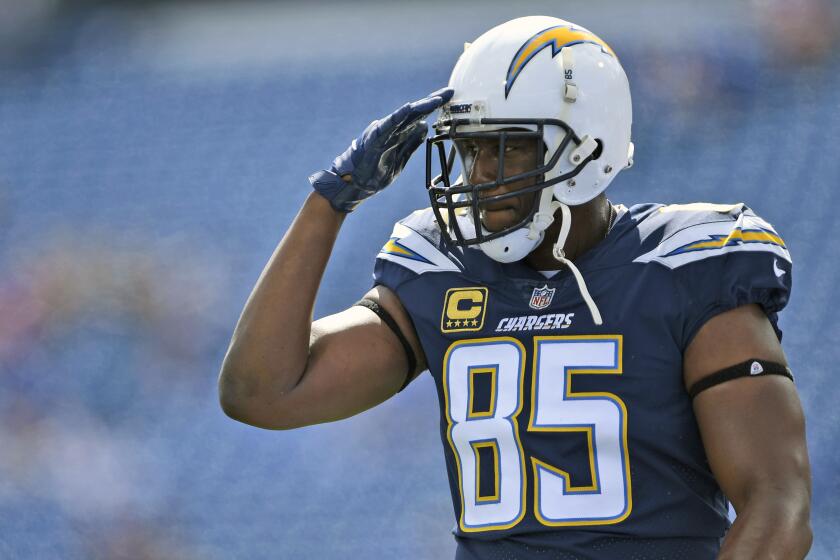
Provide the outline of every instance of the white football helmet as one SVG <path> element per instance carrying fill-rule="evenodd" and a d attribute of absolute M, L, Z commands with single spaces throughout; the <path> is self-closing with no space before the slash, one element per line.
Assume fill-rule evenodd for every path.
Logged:
<path fill-rule="evenodd" d="M 522 259 L 540 244 L 559 207 L 586 203 L 604 191 L 618 173 L 633 164 L 633 145 L 631 141 L 632 105 L 627 77 L 616 55 L 606 43 L 587 29 L 554 17 L 534 16 L 515 19 L 493 28 L 468 45 L 453 70 L 449 84 L 455 95 L 443 108 L 434 128 L 437 134 L 427 141 L 427 187 L 433 208 L 443 232 L 452 242 L 462 246 L 477 245 L 490 257 L 504 263 Z M 451 182 L 455 152 L 453 147 L 447 152 L 444 142 L 470 138 L 495 138 L 501 145 L 512 136 L 541 138 L 545 153 L 541 166 L 537 161 L 533 170 L 506 178 L 502 163 L 495 181 L 469 185 L 469 160 L 462 159 L 463 175 Z M 481 197 L 482 204 L 540 190 L 526 219 L 500 231 L 490 232 L 480 225 L 479 193 L 533 177 L 537 183 L 512 193 Z M 433 178 L 433 161 L 438 160 L 442 173 Z M 561 251 L 565 236 L 559 242 Z"/>

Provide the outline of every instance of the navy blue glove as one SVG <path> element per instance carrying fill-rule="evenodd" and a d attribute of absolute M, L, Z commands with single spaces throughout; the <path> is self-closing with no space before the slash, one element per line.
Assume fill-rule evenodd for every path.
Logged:
<path fill-rule="evenodd" d="M 310 176 L 309 180 L 315 190 L 330 201 L 333 208 L 340 212 L 349 213 L 363 200 L 386 188 L 404 168 L 410 157 L 426 138 L 428 127 L 423 118 L 451 99 L 454 90 L 445 87 L 420 100 L 405 104 L 390 115 L 371 123 L 346 151 L 335 159 L 330 169 L 318 171 Z"/>

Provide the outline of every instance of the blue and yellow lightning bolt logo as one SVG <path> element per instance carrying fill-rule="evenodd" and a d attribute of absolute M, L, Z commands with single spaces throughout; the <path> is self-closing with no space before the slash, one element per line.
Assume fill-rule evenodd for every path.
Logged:
<path fill-rule="evenodd" d="M 774 232 L 770 230 L 760 229 L 745 229 L 737 228 L 727 235 L 709 235 L 707 239 L 693 242 L 682 246 L 668 253 L 665 257 L 691 252 L 715 249 L 721 249 L 725 247 L 755 243 L 774 245 L 786 249 L 784 241 Z"/>
<path fill-rule="evenodd" d="M 435 264 L 417 252 L 399 242 L 399 238 L 393 236 L 383 247 L 380 251 L 380 253 L 399 256 L 411 260 L 421 262 L 427 264 Z"/>
<path fill-rule="evenodd" d="M 614 51 L 600 38 L 588 31 L 568 26 L 554 26 L 538 33 L 523 44 L 511 61 L 507 74 L 505 84 L 505 97 L 506 99 L 516 79 L 531 59 L 538 53 L 548 46 L 552 46 L 552 58 L 558 54 L 564 47 L 582 43 L 590 43 L 598 45 L 608 54 L 615 56 Z"/>

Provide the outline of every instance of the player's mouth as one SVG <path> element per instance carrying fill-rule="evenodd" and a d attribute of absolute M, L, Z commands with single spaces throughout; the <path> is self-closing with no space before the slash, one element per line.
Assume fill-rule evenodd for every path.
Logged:
<path fill-rule="evenodd" d="M 519 206 L 508 201 L 498 202 L 500 203 L 481 205 L 481 222 L 488 231 L 497 231 L 515 224 L 519 220 L 520 214 L 520 210 Z"/>
<path fill-rule="evenodd" d="M 485 204 L 481 204 L 481 209 L 485 212 L 498 212 L 510 210 L 514 210 L 514 211 L 518 209 L 518 205 L 511 201 L 503 201 L 501 202 Z"/>

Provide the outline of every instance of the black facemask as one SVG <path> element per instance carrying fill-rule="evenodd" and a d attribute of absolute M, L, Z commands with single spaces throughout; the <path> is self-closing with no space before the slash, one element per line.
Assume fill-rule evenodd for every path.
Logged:
<path fill-rule="evenodd" d="M 546 188 L 575 177 L 587 163 L 600 155 L 600 148 L 578 163 L 575 168 L 546 182 L 545 175 L 553 169 L 570 144 L 578 146 L 582 143 L 581 138 L 565 122 L 555 119 L 501 119 L 485 118 L 476 120 L 461 118 L 442 120 L 435 124 L 438 134 L 428 139 L 426 147 L 426 186 L 434 212 L 439 224 L 449 224 L 449 228 L 441 227 L 441 231 L 449 242 L 464 247 L 478 244 L 501 237 L 528 224 L 538 209 L 540 196 L 535 196 L 531 210 L 515 223 L 494 232 L 485 232 L 480 225 L 480 205 L 493 203 L 541 191 Z M 451 179 L 457 151 L 455 145 L 468 140 L 487 140 L 498 143 L 498 166 L 495 180 L 473 184 L 469 182 L 469 161 L 462 161 L 466 177 L 464 182 L 452 183 Z M 530 138 L 538 145 L 533 169 L 508 176 L 505 172 L 505 145 L 512 139 L 519 141 Z M 562 140 L 546 162 L 543 139 L 545 126 L 557 126 L 565 132 Z M 485 194 L 501 187 L 533 178 L 534 184 L 501 194 L 491 195 Z M 455 217 L 469 214 L 476 227 L 466 235 Z M 504 130 L 459 132 L 459 127 L 474 127 L 475 125 L 504 126 Z M 441 173 L 433 177 L 433 165 L 436 153 Z M 453 143 L 447 155 L 446 141 Z"/>

